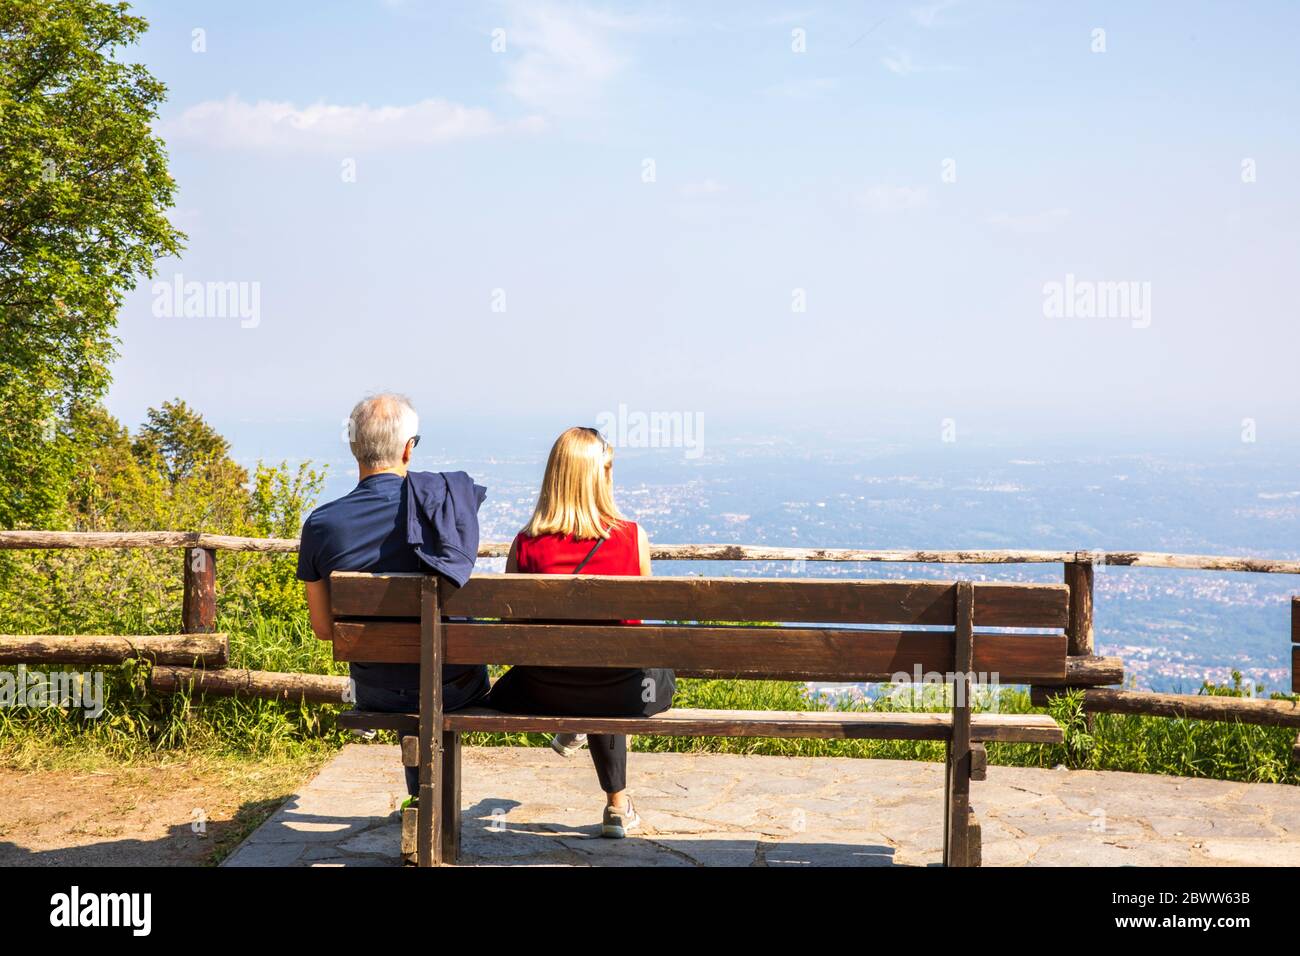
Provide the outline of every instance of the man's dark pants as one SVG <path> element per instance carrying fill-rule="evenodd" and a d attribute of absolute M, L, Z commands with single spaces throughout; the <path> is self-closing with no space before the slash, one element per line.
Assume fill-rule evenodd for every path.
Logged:
<path fill-rule="evenodd" d="M 401 713 L 419 713 L 418 666 L 412 665 L 413 676 L 410 681 L 400 685 L 394 683 L 370 684 L 353 668 L 356 698 L 356 710 Z M 474 705 L 486 697 L 491 688 L 486 667 L 476 668 L 453 680 L 443 683 L 443 710 L 448 712 Z M 418 796 L 418 767 L 404 767 L 406 784 L 409 796 Z"/>

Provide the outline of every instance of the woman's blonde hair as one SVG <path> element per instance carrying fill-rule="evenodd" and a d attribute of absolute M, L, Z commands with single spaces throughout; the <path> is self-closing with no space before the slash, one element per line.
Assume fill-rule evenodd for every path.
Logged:
<path fill-rule="evenodd" d="M 594 428 L 573 427 L 562 433 L 551 448 L 536 507 L 523 533 L 531 537 L 554 533 L 566 534 L 578 539 L 608 538 L 610 529 L 623 518 L 614 502 L 612 477 L 613 449 Z"/>

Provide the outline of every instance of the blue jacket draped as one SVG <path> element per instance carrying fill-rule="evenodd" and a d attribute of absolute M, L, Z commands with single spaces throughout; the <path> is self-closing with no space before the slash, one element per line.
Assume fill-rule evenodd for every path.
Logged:
<path fill-rule="evenodd" d="M 478 509 L 486 498 L 486 487 L 476 484 L 465 471 L 451 472 L 407 472 L 403 490 L 406 518 L 406 538 L 423 564 L 460 587 L 470 578 L 476 559 L 479 543 Z"/>

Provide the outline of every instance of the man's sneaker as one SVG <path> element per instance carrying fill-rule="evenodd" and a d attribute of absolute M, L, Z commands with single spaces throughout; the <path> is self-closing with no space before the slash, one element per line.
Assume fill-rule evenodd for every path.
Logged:
<path fill-rule="evenodd" d="M 553 736 L 551 742 L 552 749 L 563 757 L 570 757 L 576 755 L 587 743 L 587 736 L 584 734 L 562 733 Z"/>
<path fill-rule="evenodd" d="M 602 837 L 609 838 L 623 838 L 632 830 L 640 825 L 641 820 L 629 796 L 623 809 L 618 809 L 611 805 L 606 807 L 603 814 L 602 829 Z"/>

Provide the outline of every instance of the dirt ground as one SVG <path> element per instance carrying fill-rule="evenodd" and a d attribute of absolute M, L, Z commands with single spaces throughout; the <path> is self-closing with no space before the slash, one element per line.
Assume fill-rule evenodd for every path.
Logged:
<path fill-rule="evenodd" d="M 216 864 L 317 770 L 323 758 L 303 758 L 288 762 L 260 763 L 255 761 L 199 759 L 126 767 L 103 763 L 75 768 L 26 770 L 0 766 L 0 866 L 199 866 Z"/>

